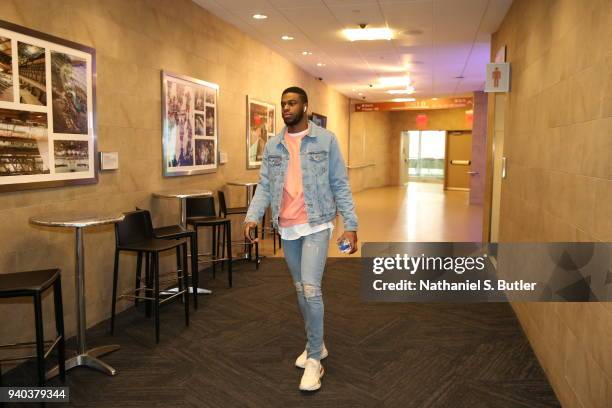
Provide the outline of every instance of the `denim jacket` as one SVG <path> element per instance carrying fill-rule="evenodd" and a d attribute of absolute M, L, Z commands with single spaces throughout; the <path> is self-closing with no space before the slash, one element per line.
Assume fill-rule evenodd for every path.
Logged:
<path fill-rule="evenodd" d="M 302 173 L 304 199 L 309 225 L 314 226 L 333 220 L 338 209 L 344 220 L 344 230 L 349 231 L 357 231 L 357 219 L 345 165 L 336 138 L 332 132 L 318 126 L 310 121 L 310 132 L 302 138 L 300 149 L 300 157 Z M 289 152 L 284 140 L 286 128 L 285 126 L 280 133 L 268 140 L 265 147 L 260 172 L 260 179 L 254 196 L 251 202 L 244 222 L 256 222 L 260 221 L 267 207 L 271 204 L 273 225 L 278 230 L 279 215 L 283 193 L 284 183 L 289 160 Z"/>

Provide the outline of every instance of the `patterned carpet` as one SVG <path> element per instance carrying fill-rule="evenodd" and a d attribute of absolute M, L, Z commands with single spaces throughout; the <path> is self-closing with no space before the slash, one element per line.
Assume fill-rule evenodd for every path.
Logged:
<path fill-rule="evenodd" d="M 161 311 L 161 343 L 155 346 L 152 320 L 146 319 L 142 311 L 131 308 L 119 316 L 115 337 L 108 335 L 108 321 L 88 330 L 89 345 L 119 343 L 122 349 L 103 358 L 120 372 L 113 378 L 81 367 L 67 373 L 71 396 L 70 407 L 371 407 L 530 407 L 556 407 L 560 406 L 508 304 L 437 304 L 363 303 L 359 297 L 360 259 L 329 259 L 323 285 L 326 314 L 326 343 L 331 355 L 323 361 L 326 372 L 321 390 L 312 394 L 304 394 L 297 390 L 302 371 L 292 366 L 296 357 L 304 349 L 305 338 L 292 284 L 283 260 L 267 258 L 256 272 L 252 264 L 236 263 L 233 289 L 228 289 L 225 273 L 218 273 L 215 281 L 202 272 L 203 286 L 213 289 L 213 295 L 200 296 L 199 309 L 191 314 L 191 326 L 185 328 L 181 303 L 169 303 Z M 32 380 L 35 371 L 29 362 L 3 376 L 3 385 L 20 385 Z M 56 379 L 50 385 L 59 385 Z"/>

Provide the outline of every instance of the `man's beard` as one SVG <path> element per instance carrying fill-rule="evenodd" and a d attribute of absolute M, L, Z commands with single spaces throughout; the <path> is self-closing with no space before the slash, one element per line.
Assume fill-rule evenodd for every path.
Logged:
<path fill-rule="evenodd" d="M 293 126 L 297 124 L 302 120 L 304 113 L 305 112 L 299 111 L 293 118 L 292 120 L 288 120 L 283 117 L 283 119 L 284 123 L 288 126 Z"/>

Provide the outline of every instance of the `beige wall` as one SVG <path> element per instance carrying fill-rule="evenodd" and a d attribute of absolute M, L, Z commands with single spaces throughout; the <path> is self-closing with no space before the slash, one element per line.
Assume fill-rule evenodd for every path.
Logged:
<path fill-rule="evenodd" d="M 394 163 L 397 159 L 399 148 L 399 139 L 394 139 L 392 134 L 390 117 L 388 112 L 350 112 L 350 166 L 358 166 L 367 164 L 372 166 L 349 169 L 351 187 L 354 192 L 369 188 L 379 187 L 390 185 Z"/>
<path fill-rule="evenodd" d="M 74 297 L 74 237 L 72 232 L 31 227 L 28 223 L 29 217 L 53 211 L 86 210 L 104 210 L 127 211 L 139 206 L 152 209 L 156 223 L 177 223 L 178 204 L 171 200 L 161 202 L 151 198 L 151 193 L 157 190 L 192 186 L 216 190 L 230 180 L 258 180 L 258 170 L 246 170 L 245 146 L 246 122 L 246 94 L 278 104 L 283 88 L 293 85 L 303 86 L 310 95 L 310 110 L 328 116 L 328 128 L 337 134 L 344 157 L 348 154 L 348 99 L 328 87 L 261 44 L 187 0 L 109 0 L 91 1 L 59 0 L 49 1 L 27 0 L 2 0 L 0 4 L 0 18 L 26 27 L 93 47 L 97 53 L 97 87 L 98 141 L 100 150 L 119 152 L 120 170 L 101 174 L 97 185 L 0 194 L 0 236 L 3 243 L 0 258 L 0 273 L 58 266 L 62 271 L 67 334 L 75 334 Z M 229 153 L 229 162 L 215 174 L 170 178 L 161 178 L 161 117 L 160 72 L 162 68 L 220 84 L 219 115 L 219 147 Z M 85 231 L 87 311 L 88 325 L 109 318 L 114 246 L 113 227 L 99 227 Z M 32 306 L 24 302 L 20 306 L 3 302 L 0 306 L 0 315 L 12 317 L 9 331 L 4 326 L 0 333 L 0 343 L 20 341 L 33 338 Z M 122 260 L 121 289 L 129 289 L 133 284 L 134 258 L 126 255 Z M 46 307 L 45 314 L 51 324 L 52 307 Z M 235 202 L 242 191 L 230 190 Z M 277 113 L 277 128 L 283 124 Z"/>
<path fill-rule="evenodd" d="M 508 60 L 512 65 L 512 89 L 507 98 L 504 151 L 508 161 L 508 177 L 502 183 L 500 241 L 612 241 L 612 48 L 609 41 L 612 36 L 612 2 L 604 0 L 584 1 L 567 0 L 551 1 L 515 0 L 493 41 L 492 53 L 502 45 L 507 45 Z M 513 305 L 539 359 L 564 407 L 603 407 L 612 405 L 612 307 L 607 303 L 570 304 L 521 303 Z"/>

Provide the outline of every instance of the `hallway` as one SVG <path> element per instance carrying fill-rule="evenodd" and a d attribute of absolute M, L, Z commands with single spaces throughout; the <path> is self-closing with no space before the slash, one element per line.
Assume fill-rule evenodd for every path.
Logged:
<path fill-rule="evenodd" d="M 444 191 L 441 183 L 411 182 L 404 186 L 390 186 L 365 190 L 353 195 L 359 222 L 358 238 L 360 246 L 366 242 L 480 242 L 482 231 L 482 207 L 468 204 L 468 192 L 460 191 Z M 334 235 L 329 247 L 329 256 L 343 256 L 337 249 L 335 240 L 343 230 L 341 216 L 335 222 Z M 267 256 L 273 256 L 272 240 L 267 236 L 261 245 L 261 253 Z M 276 256 L 282 256 L 282 251 L 277 251 Z M 360 250 L 354 255 L 359 257 Z"/>

